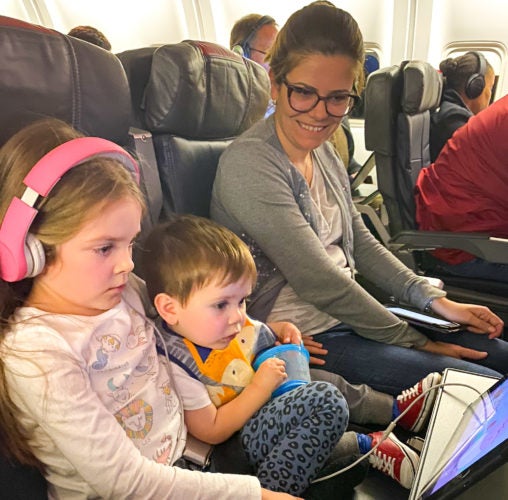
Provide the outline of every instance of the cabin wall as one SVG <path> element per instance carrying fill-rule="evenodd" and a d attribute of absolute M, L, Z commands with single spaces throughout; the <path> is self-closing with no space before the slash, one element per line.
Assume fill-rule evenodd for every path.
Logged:
<path fill-rule="evenodd" d="M 229 46 L 229 33 L 234 22 L 244 15 L 254 12 L 272 15 L 281 27 L 292 12 L 307 4 L 311 0 L 258 0 L 254 3 L 241 0 L 130 0 L 0 0 L 0 14 L 39 24 L 64 32 L 79 24 L 92 25 L 103 31 L 112 44 L 114 52 L 160 44 L 175 43 L 185 39 L 202 39 Z M 474 49 L 482 50 L 494 68 L 498 77 L 495 100 L 508 92 L 508 31 L 506 27 L 508 16 L 508 3 L 504 0 L 484 0 L 480 3 L 476 0 L 334 0 L 335 5 L 351 12 L 360 25 L 367 47 L 376 53 L 382 66 L 397 64 L 406 59 L 424 59 L 437 67 L 442 59 Z M 363 120 L 351 120 L 356 147 L 356 158 L 363 162 L 368 155 L 363 146 Z"/>

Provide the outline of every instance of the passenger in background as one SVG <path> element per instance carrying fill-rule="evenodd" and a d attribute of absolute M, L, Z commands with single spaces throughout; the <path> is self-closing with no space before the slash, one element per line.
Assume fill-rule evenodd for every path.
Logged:
<path fill-rule="evenodd" d="M 279 33 L 270 55 L 272 97 L 278 101 L 273 116 L 259 122 L 232 143 L 221 156 L 212 194 L 211 217 L 231 229 L 247 242 L 255 258 L 258 271 L 258 283 L 248 307 L 249 314 L 262 321 L 292 321 L 304 335 L 304 342 L 311 353 L 324 355 L 323 369 L 343 375 L 352 384 L 365 383 L 378 390 L 395 395 L 432 372 L 440 372 L 449 366 L 498 376 L 508 365 L 508 343 L 498 339 L 503 329 L 503 321 L 486 307 L 454 302 L 445 297 L 446 292 L 436 288 L 407 268 L 377 241 L 365 226 L 351 199 L 348 176 L 327 140 L 358 100 L 353 90 L 362 91 L 364 44 L 358 25 L 349 13 L 330 5 L 315 2 L 293 14 Z M 355 281 L 355 269 L 368 280 L 403 302 L 463 324 L 468 330 L 456 335 L 423 334 L 392 314 Z M 469 358 L 494 370 L 466 361 L 459 358 Z"/>
<path fill-rule="evenodd" d="M 50 118 L 33 124 L 17 133 L 0 150 L 0 348 L 0 452 L 26 465 L 37 465 L 49 482 L 49 498 L 123 498 L 283 499 L 294 497 L 262 489 L 255 476 L 205 473 L 191 470 L 192 466 L 182 457 L 187 439 L 180 400 L 166 356 L 157 354 L 153 323 L 144 315 L 144 284 L 132 275 L 132 244 L 139 233 L 144 200 L 136 181 L 139 174 L 136 162 L 117 145 L 99 138 L 84 138 L 64 122 Z M 47 195 L 38 203 L 37 191 Z M 22 198 L 23 182 L 28 185 Z"/>
<path fill-rule="evenodd" d="M 109 41 L 103 33 L 97 29 L 93 27 L 89 26 L 77 26 L 69 31 L 68 35 L 75 37 L 93 44 L 98 46 L 108 51 L 111 51 L 111 45 Z"/>
<path fill-rule="evenodd" d="M 468 122 L 455 133 L 442 150 L 435 163 L 420 171 L 416 184 L 416 218 L 420 229 L 436 231 L 474 232 L 487 233 L 495 237 L 508 238 L 508 96 L 504 96 L 480 113 L 470 118 Z M 454 275 L 500 281 L 508 283 L 508 265 L 491 263 L 459 250 L 439 249 L 432 252 L 438 261 L 435 269 Z"/>
<path fill-rule="evenodd" d="M 278 28 L 275 19 L 268 15 L 252 14 L 248 14 L 237 21 L 232 28 L 230 36 L 230 48 L 241 55 L 256 62 L 264 67 L 268 71 L 270 66 L 266 61 L 266 56 L 271 48 L 278 32 Z"/>
<path fill-rule="evenodd" d="M 259 14 L 250 14 L 243 17 L 235 23 L 231 31 L 230 38 L 230 48 L 239 54 L 260 64 L 269 72 L 269 65 L 266 61 L 266 57 L 273 44 L 278 32 L 278 27 L 274 19 L 269 16 L 263 16 Z M 271 98 L 264 117 L 270 116 L 274 112 L 275 104 Z"/>
<path fill-rule="evenodd" d="M 440 63 L 439 68 L 444 78 L 444 88 L 440 106 L 433 114 L 431 118 L 430 137 L 430 148 L 431 162 L 435 161 L 446 142 L 456 130 L 467 122 L 469 118 L 483 110 L 489 105 L 492 91 L 495 80 L 495 75 L 492 67 L 480 52 L 469 52 L 455 58 L 448 58 Z"/>

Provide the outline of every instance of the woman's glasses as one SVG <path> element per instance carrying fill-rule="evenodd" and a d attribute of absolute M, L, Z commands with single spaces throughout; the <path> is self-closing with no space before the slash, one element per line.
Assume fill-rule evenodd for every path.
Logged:
<path fill-rule="evenodd" d="M 291 108 L 295 111 L 304 113 L 310 111 L 318 105 L 319 101 L 324 101 L 326 110 L 329 115 L 338 118 L 343 117 L 350 113 L 359 99 L 358 95 L 345 92 L 336 92 L 326 96 L 321 96 L 313 89 L 303 86 L 290 84 L 284 78 L 283 82 L 287 89 L 288 102 Z"/>

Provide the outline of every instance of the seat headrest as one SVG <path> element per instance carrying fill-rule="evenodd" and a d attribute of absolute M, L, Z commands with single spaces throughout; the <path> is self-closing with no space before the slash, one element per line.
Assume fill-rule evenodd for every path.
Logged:
<path fill-rule="evenodd" d="M 129 86 L 123 67 L 115 55 L 92 44 L 52 30 L 0 15 L 0 145 L 22 127 L 35 120 L 45 116 L 57 117 L 67 122 L 85 134 L 102 137 L 123 145 L 127 142 L 131 108 Z"/>
<path fill-rule="evenodd" d="M 157 47 L 156 46 L 129 50 L 116 54 L 123 66 L 126 73 L 130 88 L 133 112 L 133 126 L 140 128 L 146 128 L 144 121 L 143 101 L 145 89 L 150 75 L 153 55 Z"/>
<path fill-rule="evenodd" d="M 442 75 L 429 63 L 422 61 L 410 61 L 404 67 L 403 72 L 404 84 L 401 104 L 403 112 L 410 115 L 417 114 L 428 110 L 432 111 L 439 106 L 443 85 Z"/>
<path fill-rule="evenodd" d="M 213 43 L 187 40 L 180 43 L 162 46 L 156 49 L 153 55 L 150 76 L 145 90 L 144 103 L 144 119 L 146 128 L 152 132 L 169 133 L 189 138 L 208 139 L 224 138 L 238 135 L 264 116 L 269 100 L 270 84 L 267 72 L 263 67 L 219 45 Z"/>
<path fill-rule="evenodd" d="M 388 67 L 382 68 L 372 73 L 368 76 L 365 92 L 365 144 L 367 149 L 388 155 L 392 154 L 394 147 L 394 128 L 396 123 L 397 115 L 400 110 L 400 103 L 402 87 L 401 71 L 399 66 L 396 65 Z"/>

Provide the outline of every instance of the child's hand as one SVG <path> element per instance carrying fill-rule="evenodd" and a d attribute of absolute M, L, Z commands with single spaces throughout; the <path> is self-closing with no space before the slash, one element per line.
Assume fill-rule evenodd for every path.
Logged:
<path fill-rule="evenodd" d="M 261 364 L 255 374 L 251 383 L 262 387 L 270 392 L 270 394 L 283 382 L 287 379 L 287 374 L 285 368 L 285 362 L 282 360 L 274 357 L 266 360 Z"/>

